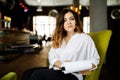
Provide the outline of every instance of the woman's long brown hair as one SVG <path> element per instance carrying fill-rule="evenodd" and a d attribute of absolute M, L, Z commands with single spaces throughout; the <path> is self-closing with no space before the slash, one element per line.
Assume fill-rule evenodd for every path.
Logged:
<path fill-rule="evenodd" d="M 52 46 L 53 48 L 57 48 L 61 46 L 63 38 L 68 35 L 67 34 L 67 33 L 64 29 L 64 15 L 69 12 L 71 12 L 73 15 L 75 19 L 76 23 L 76 27 L 74 31 L 79 33 L 83 32 L 83 27 L 81 22 L 80 19 L 79 15 L 75 12 L 67 8 L 64 8 L 60 13 L 57 18 L 56 27 L 52 36 Z"/>

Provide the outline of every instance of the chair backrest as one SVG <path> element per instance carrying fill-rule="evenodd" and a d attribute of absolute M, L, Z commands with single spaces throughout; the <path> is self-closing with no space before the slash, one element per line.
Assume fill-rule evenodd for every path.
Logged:
<path fill-rule="evenodd" d="M 94 41 L 97 48 L 98 52 L 100 56 L 100 64 L 99 64 L 97 69 L 92 71 L 90 71 L 90 72 L 87 76 L 86 74 L 85 80 L 99 80 L 99 76 L 101 71 L 102 65 L 103 65 L 107 50 L 109 43 L 112 33 L 112 31 L 110 30 L 102 30 L 104 31 L 94 32 L 88 33 L 92 38 Z"/>

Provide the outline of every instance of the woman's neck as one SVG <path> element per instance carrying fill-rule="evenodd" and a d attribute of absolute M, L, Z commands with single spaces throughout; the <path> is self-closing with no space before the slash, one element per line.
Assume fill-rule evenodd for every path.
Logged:
<path fill-rule="evenodd" d="M 72 38 L 71 37 L 76 33 L 74 32 L 68 32 L 66 37 Z"/>
<path fill-rule="evenodd" d="M 66 34 L 68 35 L 65 37 L 65 40 L 67 44 L 70 39 L 75 33 L 76 32 L 71 32 Z"/>

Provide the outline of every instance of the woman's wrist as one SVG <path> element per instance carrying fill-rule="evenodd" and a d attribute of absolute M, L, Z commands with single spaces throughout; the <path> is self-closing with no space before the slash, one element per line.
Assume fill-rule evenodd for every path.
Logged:
<path fill-rule="evenodd" d="M 58 68 L 59 70 L 64 71 L 65 71 L 65 68 L 61 61 L 60 62 L 59 60 L 55 62 L 54 66 Z"/>
<path fill-rule="evenodd" d="M 60 69 L 61 69 L 62 63 L 61 61 L 56 61 L 54 65 L 54 66 L 59 68 Z"/>
<path fill-rule="evenodd" d="M 61 63 L 60 69 L 61 71 L 65 71 L 65 66 L 62 64 Z"/>

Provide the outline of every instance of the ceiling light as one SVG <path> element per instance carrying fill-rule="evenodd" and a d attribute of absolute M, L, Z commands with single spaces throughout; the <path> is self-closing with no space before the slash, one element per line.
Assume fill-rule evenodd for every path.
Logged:
<path fill-rule="evenodd" d="M 42 8 L 41 4 L 42 0 L 36 0 L 38 3 L 38 7 L 36 11 L 39 12 L 43 11 Z"/>
<path fill-rule="evenodd" d="M 41 6 L 38 6 L 37 10 L 35 11 L 39 12 L 42 12 L 43 11 Z"/>

